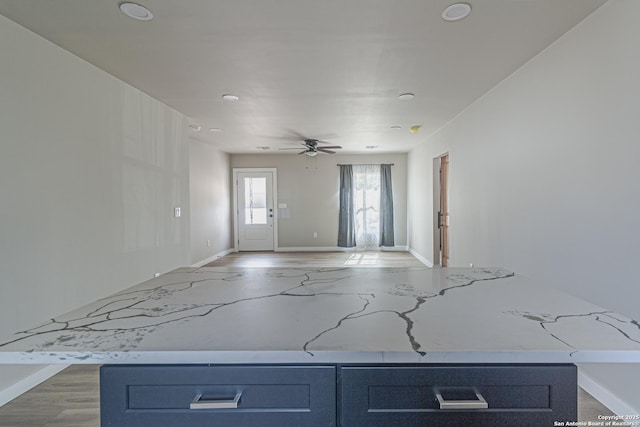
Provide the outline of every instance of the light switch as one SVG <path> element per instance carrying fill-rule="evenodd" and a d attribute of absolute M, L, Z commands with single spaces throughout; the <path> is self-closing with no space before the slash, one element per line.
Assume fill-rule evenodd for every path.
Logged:
<path fill-rule="evenodd" d="M 279 203 L 278 206 L 278 208 L 283 209 L 287 209 L 288 207 L 287 203 Z"/>
<path fill-rule="evenodd" d="M 179 207 L 175 207 L 174 210 L 174 217 L 177 218 L 181 217 L 181 208 Z"/>

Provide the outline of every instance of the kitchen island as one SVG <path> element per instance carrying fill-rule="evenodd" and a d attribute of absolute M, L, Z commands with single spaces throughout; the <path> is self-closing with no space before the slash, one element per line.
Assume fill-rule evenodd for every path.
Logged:
<path fill-rule="evenodd" d="M 640 326 L 637 321 L 536 283 L 503 268 L 251 268 L 205 267 L 181 268 L 14 335 L 0 340 L 0 363 L 102 363 L 102 425 L 179 425 L 209 425 L 213 420 L 228 425 L 413 425 L 419 422 L 436 424 L 453 421 L 483 424 L 553 425 L 554 420 L 576 420 L 576 363 L 640 363 Z"/>

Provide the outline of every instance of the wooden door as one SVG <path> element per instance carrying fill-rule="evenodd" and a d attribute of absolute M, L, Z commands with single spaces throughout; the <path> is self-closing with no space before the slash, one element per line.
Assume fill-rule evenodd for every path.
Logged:
<path fill-rule="evenodd" d="M 443 155 L 440 160 L 440 214 L 439 212 L 440 219 L 439 223 L 440 235 L 440 252 L 441 266 L 446 268 L 449 264 L 449 252 L 448 231 L 449 223 L 448 200 L 448 172 L 449 160 L 448 155 Z"/>

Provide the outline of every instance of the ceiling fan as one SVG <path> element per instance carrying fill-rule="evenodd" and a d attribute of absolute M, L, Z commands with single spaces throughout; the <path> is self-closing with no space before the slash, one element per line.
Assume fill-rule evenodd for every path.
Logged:
<path fill-rule="evenodd" d="M 318 144 L 329 144 L 328 142 L 317 140 L 318 139 L 304 138 L 301 144 L 305 147 L 303 151 L 299 152 L 298 155 L 305 154 L 309 156 L 315 156 L 319 153 L 333 154 L 337 153 L 332 149 L 341 149 L 342 147 L 337 145 L 329 146 L 321 146 Z M 291 149 L 299 150 L 299 148 L 295 148 L 280 148 L 280 150 L 293 150 Z"/>

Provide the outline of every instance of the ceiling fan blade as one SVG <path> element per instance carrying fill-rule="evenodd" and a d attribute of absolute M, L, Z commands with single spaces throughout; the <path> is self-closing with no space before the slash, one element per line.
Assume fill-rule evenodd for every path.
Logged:
<path fill-rule="evenodd" d="M 296 140 L 303 141 L 308 138 L 302 134 L 294 130 L 290 129 L 285 129 L 285 132 L 289 134 L 285 137 L 287 137 L 291 139 L 292 140 Z"/>
<path fill-rule="evenodd" d="M 321 152 L 329 154 L 334 154 L 337 152 L 329 150 L 328 150 L 324 148 L 318 148 L 318 151 Z"/>
<path fill-rule="evenodd" d="M 263 135 L 253 135 L 262 138 L 274 140 L 289 141 L 299 141 L 299 138 L 294 136 L 283 136 Z"/>
<path fill-rule="evenodd" d="M 301 148 L 297 147 L 291 147 L 287 148 L 280 148 L 277 150 L 298 150 Z"/>
<path fill-rule="evenodd" d="M 306 153 L 310 150 L 305 150 L 303 151 L 299 153 L 297 154 L 300 155 L 301 155 Z"/>
<path fill-rule="evenodd" d="M 310 134 L 302 134 L 302 133 L 292 129 L 283 129 L 286 134 L 290 137 L 294 137 L 300 139 L 298 140 L 313 139 L 331 139 L 336 138 L 339 136 L 335 133 L 328 133 L 317 135 L 316 133 L 315 137 L 317 138 L 311 138 L 306 135 L 312 135 Z"/>
<path fill-rule="evenodd" d="M 343 147 L 339 146 L 324 146 L 320 147 L 317 148 L 321 149 L 340 149 Z"/>
<path fill-rule="evenodd" d="M 333 139 L 338 137 L 338 135 L 334 133 L 328 133 L 326 134 L 316 135 L 317 139 L 320 140 L 329 139 Z M 322 142 L 324 141 L 319 141 Z"/>

